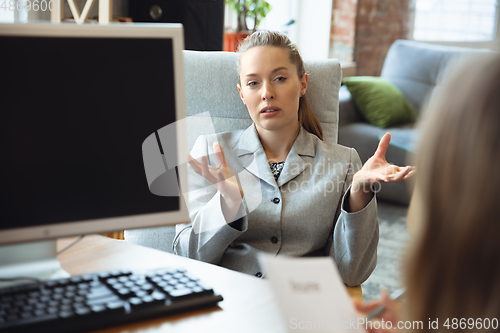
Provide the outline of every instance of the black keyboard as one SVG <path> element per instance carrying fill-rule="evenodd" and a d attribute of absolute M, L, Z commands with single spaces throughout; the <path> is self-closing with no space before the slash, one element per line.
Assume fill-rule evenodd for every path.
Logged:
<path fill-rule="evenodd" d="M 133 273 L 129 271 L 110 271 L 70 277 L 66 279 L 50 280 L 40 283 L 33 283 L 0 289 L 0 332 L 78 332 L 133 322 L 214 305 L 223 299 L 198 279 L 182 269 L 162 269 L 143 273 Z"/>

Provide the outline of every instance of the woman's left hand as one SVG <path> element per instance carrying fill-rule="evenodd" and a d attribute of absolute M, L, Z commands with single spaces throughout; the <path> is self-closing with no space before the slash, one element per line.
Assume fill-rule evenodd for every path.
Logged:
<path fill-rule="evenodd" d="M 411 166 L 402 167 L 388 163 L 385 158 L 385 155 L 390 143 L 391 137 L 391 133 L 386 133 L 380 141 L 377 149 L 373 156 L 369 158 L 360 170 L 353 176 L 353 186 L 357 186 L 360 188 L 371 188 L 371 186 L 378 182 L 397 182 L 411 178 L 416 172 L 415 168 Z"/>
<path fill-rule="evenodd" d="M 397 182 L 411 178 L 416 172 L 415 168 L 411 166 L 401 167 L 390 164 L 386 161 L 385 156 L 388 147 L 390 143 L 391 137 L 391 133 L 386 133 L 380 141 L 377 149 L 373 156 L 369 158 L 360 170 L 354 174 L 349 201 L 349 207 L 346 209 L 350 212 L 357 212 L 364 208 L 370 201 L 373 195 L 372 190 L 373 185 L 383 182 Z"/>

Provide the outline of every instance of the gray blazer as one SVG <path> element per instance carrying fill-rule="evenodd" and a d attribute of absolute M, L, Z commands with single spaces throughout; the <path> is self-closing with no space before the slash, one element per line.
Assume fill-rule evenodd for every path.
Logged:
<path fill-rule="evenodd" d="M 237 174 L 244 192 L 243 208 L 239 213 L 241 231 L 228 225 L 222 213 L 220 193 L 205 179 L 197 174 L 189 166 L 189 212 L 191 221 L 190 225 L 179 225 L 173 247 L 177 254 L 215 264 L 245 273 L 263 276 L 264 272 L 258 261 L 258 252 L 296 256 L 325 255 L 332 256 L 345 283 L 351 286 L 359 285 L 367 279 L 376 266 L 376 253 L 378 241 L 377 209 L 375 195 L 367 206 L 359 212 L 349 213 L 344 210 L 344 202 L 348 197 L 353 175 L 362 165 L 356 150 L 336 144 L 327 144 L 302 128 L 287 157 L 281 174 L 276 182 L 272 174 L 263 148 L 253 125 L 246 129 L 198 137 L 191 153 L 195 159 L 207 155 L 210 165 L 218 166 L 213 150 L 213 142 L 219 142 L 223 149 L 228 166 Z"/>

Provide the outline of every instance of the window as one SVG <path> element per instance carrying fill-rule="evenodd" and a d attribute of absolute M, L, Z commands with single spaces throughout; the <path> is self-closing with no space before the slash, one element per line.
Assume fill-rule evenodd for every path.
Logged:
<path fill-rule="evenodd" d="M 28 22 L 28 12 L 25 7 L 26 1 L 18 0 L 0 0 L 0 23 L 24 23 Z"/>
<path fill-rule="evenodd" d="M 10 4 L 12 6 L 9 6 L 9 1 L 5 0 L 0 0 L 0 23 L 14 23 L 15 19 L 14 15 L 15 11 L 15 7 Z"/>
<path fill-rule="evenodd" d="M 261 22 L 259 29 L 277 30 L 286 33 L 292 41 L 297 45 L 300 50 L 302 57 L 306 59 L 327 59 L 329 52 L 330 35 L 332 12 L 332 0 L 316 0 L 312 1 L 298 0 L 266 0 L 272 7 L 271 11 Z M 226 6 L 225 21 L 225 28 L 236 27 L 236 16 L 234 11 Z M 246 23 L 251 30 L 253 27 L 253 23 L 250 18 Z M 293 24 L 289 24 L 292 20 Z"/>
<path fill-rule="evenodd" d="M 465 41 L 469 42 L 482 41 L 490 41 L 495 39 L 498 12 L 498 0 L 416 0 L 415 18 L 413 36 L 413 40 L 430 41 Z"/>

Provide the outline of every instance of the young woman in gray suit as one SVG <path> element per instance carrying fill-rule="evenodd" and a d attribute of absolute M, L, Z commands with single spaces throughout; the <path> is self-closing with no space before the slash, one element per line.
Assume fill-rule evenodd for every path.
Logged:
<path fill-rule="evenodd" d="M 254 123 L 248 129 L 199 137 L 189 155 L 190 173 L 189 201 L 191 224 L 178 232 L 174 241 L 174 248 L 178 254 L 261 277 L 264 273 L 258 262 L 259 252 L 297 256 L 320 255 L 332 256 L 345 283 L 352 286 L 358 285 L 367 279 L 376 265 L 376 252 L 378 241 L 378 226 L 375 196 L 371 189 L 375 182 L 396 182 L 410 177 L 413 172 L 412 167 L 400 167 L 386 163 L 385 153 L 390 141 L 389 133 L 383 137 L 375 154 L 362 167 L 358 154 L 354 149 L 323 142 L 321 125 L 308 105 L 304 95 L 308 86 L 308 79 L 302 59 L 296 47 L 287 36 L 277 32 L 260 31 L 249 36 L 240 47 L 238 91 Z M 217 157 L 209 161 L 211 153 Z"/>

